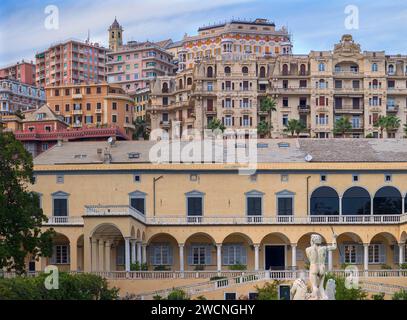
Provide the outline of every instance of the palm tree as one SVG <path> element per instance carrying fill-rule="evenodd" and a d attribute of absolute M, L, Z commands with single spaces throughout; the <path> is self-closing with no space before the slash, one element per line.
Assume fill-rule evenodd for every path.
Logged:
<path fill-rule="evenodd" d="M 148 139 L 147 124 L 145 120 L 144 120 L 140 117 L 138 117 L 134 122 L 135 129 L 133 135 L 133 139 L 135 140 L 139 140 L 140 137 L 143 137 L 144 139 Z"/>
<path fill-rule="evenodd" d="M 295 133 L 297 137 L 298 137 L 300 133 L 301 133 L 305 130 L 305 126 L 300 120 L 294 119 L 292 119 L 288 121 L 288 122 L 285 126 L 284 132 L 290 132 L 293 137 Z"/>
<path fill-rule="evenodd" d="M 381 115 L 375 123 L 374 122 L 374 127 L 375 127 L 379 128 L 380 132 L 381 132 L 380 137 L 383 138 L 383 132 L 387 124 L 387 122 L 386 117 L 382 116 Z"/>
<path fill-rule="evenodd" d="M 336 121 L 334 127 L 334 131 L 333 129 L 334 134 L 340 135 L 345 138 L 345 134 L 351 130 L 352 129 L 352 125 L 348 118 L 344 117 L 342 117 Z"/>
<path fill-rule="evenodd" d="M 263 120 L 258 123 L 257 130 L 259 135 L 269 135 L 271 130 L 273 129 L 273 126 L 267 122 Z"/>
<path fill-rule="evenodd" d="M 388 135 L 390 131 L 396 131 L 400 126 L 401 122 L 400 118 L 397 117 L 393 115 L 389 116 L 387 116 L 386 124 L 385 129 Z"/>
<path fill-rule="evenodd" d="M 269 113 L 269 123 L 272 123 L 271 115 L 272 111 L 276 111 L 277 102 L 276 100 L 269 97 L 265 97 L 267 98 L 262 99 L 260 105 L 260 109 L 262 112 L 266 112 Z"/>
<path fill-rule="evenodd" d="M 226 128 L 221 121 L 221 120 L 214 118 L 216 119 L 211 120 L 208 125 L 208 129 L 212 130 L 213 131 L 218 129 L 222 131 L 223 133 Z"/>

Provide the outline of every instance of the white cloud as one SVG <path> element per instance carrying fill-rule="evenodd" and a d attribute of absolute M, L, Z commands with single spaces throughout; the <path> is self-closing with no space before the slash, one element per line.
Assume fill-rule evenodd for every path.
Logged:
<path fill-rule="evenodd" d="M 228 12 L 218 12 L 219 17 L 227 18 L 237 5 L 248 3 L 255 0 L 208 0 L 202 1 L 180 0 L 154 0 L 150 1 L 132 0 L 123 0 L 119 2 L 111 0 L 103 1 L 88 1 L 68 3 L 59 5 L 60 16 L 59 21 L 60 26 L 59 30 L 46 30 L 44 26 L 45 15 L 44 10 L 45 6 L 33 8 L 23 8 L 17 12 L 13 12 L 0 22 L 0 30 L 7 30 L 7 32 L 0 31 L 0 56 L 1 64 L 12 62 L 24 57 L 33 58 L 36 52 L 47 48 L 51 43 L 71 38 L 85 39 L 89 29 L 91 34 L 91 41 L 106 44 L 107 40 L 107 28 L 113 21 L 115 15 L 125 29 L 124 38 L 143 41 L 148 38 L 156 40 L 170 37 L 174 34 L 182 36 L 184 32 L 193 26 L 198 27 L 201 23 L 195 18 L 201 15 L 206 23 L 218 17 L 212 13 L 228 7 Z"/>

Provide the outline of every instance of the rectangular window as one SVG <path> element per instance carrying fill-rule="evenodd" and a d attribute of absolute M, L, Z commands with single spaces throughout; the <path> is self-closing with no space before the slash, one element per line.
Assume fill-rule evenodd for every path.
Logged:
<path fill-rule="evenodd" d="M 246 249 L 243 245 L 239 244 L 229 244 L 222 247 L 222 251 L 223 265 L 235 265 L 239 264 L 246 265 L 247 263 L 247 254 Z"/>
<path fill-rule="evenodd" d="M 188 216 L 202 216 L 203 214 L 202 206 L 203 202 L 202 201 L 202 197 L 189 197 L 187 198 L 188 210 Z"/>
<path fill-rule="evenodd" d="M 161 266 L 172 265 L 172 249 L 170 245 L 166 244 L 154 244 L 151 248 L 151 256 L 150 261 L 152 265 L 157 266 Z"/>
<path fill-rule="evenodd" d="M 262 214 L 262 198 L 260 197 L 247 197 L 247 215 L 250 216 L 261 216 Z"/>
<path fill-rule="evenodd" d="M 375 264 L 384 263 L 384 260 L 385 259 L 381 259 L 381 245 L 379 244 L 371 244 L 373 245 L 369 245 L 369 251 L 368 249 L 369 255 L 369 263 Z M 381 261 L 383 260 L 383 262 Z"/>
<path fill-rule="evenodd" d="M 112 115 L 112 123 L 116 123 L 117 121 L 117 115 Z"/>
<path fill-rule="evenodd" d="M 117 110 L 117 103 L 115 102 L 112 103 L 112 108 L 113 110 Z"/>
<path fill-rule="evenodd" d="M 66 198 L 57 198 L 53 199 L 53 216 L 68 216 L 68 203 Z"/>
<path fill-rule="evenodd" d="M 53 248 L 52 263 L 57 264 L 68 264 L 70 263 L 69 258 L 69 246 L 67 245 L 55 245 Z"/>
<path fill-rule="evenodd" d="M 190 255 L 188 261 L 189 259 L 189 265 L 209 265 L 211 262 L 211 247 L 208 245 L 196 245 L 196 244 L 191 246 Z"/>
<path fill-rule="evenodd" d="M 60 184 L 64 183 L 64 176 L 62 175 L 57 175 L 56 178 L 56 183 Z"/>
<path fill-rule="evenodd" d="M 356 245 L 344 245 L 344 263 L 346 263 L 355 264 L 357 260 L 357 250 Z"/>
<path fill-rule="evenodd" d="M 278 215 L 293 215 L 293 198 L 289 197 L 282 197 L 278 198 Z"/>

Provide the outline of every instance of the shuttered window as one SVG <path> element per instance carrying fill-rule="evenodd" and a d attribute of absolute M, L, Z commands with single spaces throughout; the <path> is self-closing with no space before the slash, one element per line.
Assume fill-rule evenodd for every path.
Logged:
<path fill-rule="evenodd" d="M 203 212 L 202 207 L 202 197 L 189 197 L 187 198 L 188 208 L 188 216 L 202 216 Z"/>
<path fill-rule="evenodd" d="M 130 201 L 131 207 L 132 207 L 140 212 L 140 213 L 145 214 L 145 199 L 143 198 L 131 198 Z"/>
<path fill-rule="evenodd" d="M 211 263 L 211 245 L 203 244 L 192 244 L 188 252 L 188 264 L 191 265 L 210 265 Z"/>
<path fill-rule="evenodd" d="M 165 244 L 155 244 L 149 247 L 150 255 L 150 264 L 154 265 L 155 266 L 162 266 L 172 265 L 173 263 L 173 254 L 172 247 L 168 244 L 163 243 Z"/>
<path fill-rule="evenodd" d="M 289 197 L 280 197 L 282 198 L 278 198 L 278 215 L 292 215 L 293 213 L 293 198 Z"/>
<path fill-rule="evenodd" d="M 249 196 L 251 197 L 247 197 L 247 215 L 252 216 L 257 216 L 262 215 L 262 198 L 260 197 L 255 197 Z"/>
<path fill-rule="evenodd" d="M 52 252 L 51 262 L 54 264 L 68 264 L 70 263 L 69 254 L 69 245 L 57 245 L 53 246 L 53 254 Z"/>
<path fill-rule="evenodd" d="M 68 210 L 67 205 L 68 207 L 67 199 L 62 199 L 56 198 L 54 199 L 53 200 L 53 216 L 68 216 Z"/>
<path fill-rule="evenodd" d="M 227 244 L 222 247 L 222 251 L 223 265 L 232 265 L 241 264 L 246 265 L 247 263 L 247 253 L 246 249 L 243 245 L 239 244 Z"/>

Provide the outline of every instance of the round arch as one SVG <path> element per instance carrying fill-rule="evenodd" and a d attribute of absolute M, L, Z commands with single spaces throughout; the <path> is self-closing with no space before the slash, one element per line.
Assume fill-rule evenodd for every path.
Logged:
<path fill-rule="evenodd" d="M 217 243 L 215 239 L 212 236 L 205 232 L 197 232 L 192 234 L 191 234 L 185 239 L 184 243 L 190 242 L 193 241 L 194 238 L 196 238 L 200 239 L 205 238 L 211 242 L 212 244 L 216 244 Z"/>
<path fill-rule="evenodd" d="M 249 245 L 253 245 L 253 242 L 251 238 L 246 234 L 239 232 L 234 232 L 225 236 L 222 242 L 223 243 L 224 243 L 231 238 L 237 238 L 239 237 L 245 240 Z"/>
<path fill-rule="evenodd" d="M 384 240 L 390 245 L 393 244 L 398 244 L 397 235 L 389 232 L 379 232 L 377 233 L 372 235 L 369 240 L 369 244 L 374 244 Z"/>
<path fill-rule="evenodd" d="M 117 237 L 124 238 L 123 234 L 120 229 L 119 227 L 112 223 L 103 223 L 99 225 L 98 225 L 93 229 L 91 233 L 90 233 L 92 238 L 95 237 L 110 237 L 114 238 Z"/>
<path fill-rule="evenodd" d="M 399 190 L 392 186 L 385 186 L 380 189 L 375 193 L 374 200 L 374 208 L 373 210 L 375 215 L 393 215 L 402 214 L 402 196 Z"/>
<path fill-rule="evenodd" d="M 361 187 L 356 186 L 348 189 L 344 192 L 342 199 L 342 215 L 371 215 L 371 197 L 368 191 Z"/>
<path fill-rule="evenodd" d="M 331 187 L 324 186 L 318 188 L 311 193 L 310 206 L 310 215 L 339 215 L 339 197 L 337 192 Z"/>

